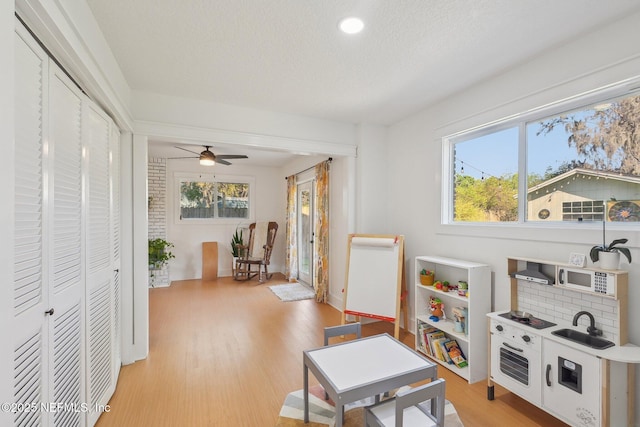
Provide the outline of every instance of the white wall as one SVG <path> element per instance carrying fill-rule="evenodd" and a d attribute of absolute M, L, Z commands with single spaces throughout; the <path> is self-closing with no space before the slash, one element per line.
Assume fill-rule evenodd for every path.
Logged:
<path fill-rule="evenodd" d="M 346 274 L 346 263 L 348 234 L 355 232 L 355 205 L 357 198 L 355 189 L 356 159 L 352 157 L 335 158 L 331 164 L 330 181 L 330 256 L 329 260 L 330 278 L 328 298 L 330 304 L 340 310 L 343 309 L 343 291 Z"/>
<path fill-rule="evenodd" d="M 53 1 L 43 0 L 15 0 L 15 9 L 31 29 L 53 54 L 62 65 L 80 85 L 104 110 L 108 112 L 122 130 L 132 131 L 132 121 L 129 108 L 131 91 L 86 1 L 68 0 Z"/>
<path fill-rule="evenodd" d="M 201 278 L 201 242 L 206 241 L 218 241 L 219 268 L 218 273 L 219 277 L 231 275 L 230 239 L 238 224 L 232 223 L 217 225 L 178 224 L 175 220 L 173 176 L 175 172 L 199 172 L 210 173 L 210 168 L 200 166 L 189 160 L 169 160 L 167 164 L 167 235 L 168 240 L 176 245 L 172 251 L 176 257 L 170 261 L 170 280 L 177 280 Z M 346 246 L 348 234 L 353 232 L 355 196 L 354 186 L 355 162 L 354 157 L 334 157 L 330 167 L 330 251 L 329 303 L 342 310 L 342 293 L 346 269 Z M 285 273 L 286 197 L 286 182 L 285 177 L 300 172 L 328 158 L 324 156 L 305 156 L 298 158 L 281 168 L 258 167 L 249 167 L 238 164 L 227 166 L 220 173 L 227 175 L 252 176 L 256 178 L 256 220 L 275 220 L 279 226 L 276 241 L 272 255 L 270 271 Z M 242 225 L 248 225 L 250 221 L 244 221 Z"/>
<path fill-rule="evenodd" d="M 218 276 L 231 276 L 232 257 L 230 243 L 237 226 L 247 227 L 252 221 L 240 220 L 214 224 L 180 223 L 176 217 L 176 199 L 175 174 L 180 172 L 227 175 L 246 176 L 255 178 L 254 198 L 255 208 L 255 221 L 276 221 L 279 226 L 271 259 L 270 272 L 284 272 L 284 251 L 286 192 L 286 182 L 280 168 L 247 166 L 238 161 L 229 166 L 219 165 L 212 167 L 200 166 L 196 159 L 167 160 L 167 240 L 175 245 L 172 251 L 176 258 L 169 261 L 170 281 L 202 278 L 202 242 L 218 242 Z"/>
<path fill-rule="evenodd" d="M 357 191 L 356 220 L 356 232 L 361 233 L 384 234 L 394 234 L 395 232 L 390 226 L 388 219 L 391 206 L 389 195 L 391 191 L 387 177 L 388 162 L 390 158 L 395 155 L 394 151 L 387 143 L 387 127 L 365 124 L 360 124 L 357 129 L 358 146 L 356 187 Z"/>
<path fill-rule="evenodd" d="M 355 145 L 355 125 L 302 116 L 184 98 L 133 91 L 132 109 L 138 123 L 137 128 L 145 132 L 147 127 L 157 125 L 153 131 L 159 136 L 168 136 L 173 133 L 179 133 L 181 138 L 198 138 L 207 130 L 214 136 L 208 140 L 233 144 L 238 143 L 266 148 L 272 148 L 317 154 L 337 154 L 345 146 Z"/>
<path fill-rule="evenodd" d="M 588 253 L 591 246 L 600 242 L 600 226 L 578 231 L 562 227 L 484 226 L 441 225 L 442 136 L 460 131 L 622 80 L 640 75 L 640 44 L 631 41 L 640 40 L 640 15 L 635 15 L 536 58 L 495 78 L 475 86 L 389 128 L 389 147 L 394 153 L 388 172 L 392 191 L 389 216 L 391 224 L 406 236 L 406 254 L 409 283 L 414 283 L 412 261 L 416 255 L 441 255 L 488 263 L 494 272 L 494 310 L 509 309 L 509 283 L 506 267 L 506 256 L 518 256 L 560 261 L 568 260 L 569 252 Z M 634 309 L 640 298 L 640 289 L 635 285 L 640 277 L 640 234 L 637 224 L 622 230 L 607 232 L 608 240 L 627 236 L 635 261 L 632 265 L 621 265 L 630 272 L 629 311 L 629 329 L 631 342 L 640 343 L 640 312 Z M 410 307 L 413 314 L 413 292 L 411 288 Z M 403 208 L 411 199 L 411 209 Z M 640 394 L 635 407 L 640 407 Z"/>
<path fill-rule="evenodd" d="M 285 250 L 284 246 L 286 210 L 286 176 L 294 174 L 328 158 L 333 157 L 331 188 L 331 210 L 336 205 L 336 214 L 340 221 L 332 226 L 331 248 L 341 237 L 334 238 L 333 234 L 340 234 L 346 242 L 347 227 L 343 219 L 346 215 L 343 210 L 344 204 L 355 204 L 354 181 L 354 165 L 349 162 L 356 156 L 357 133 L 355 125 L 300 116 L 149 93 L 134 92 L 132 108 L 137 121 L 136 128 L 154 139 L 174 138 L 179 140 L 204 143 L 213 141 L 293 152 L 303 155 L 281 168 L 243 168 L 239 161 L 225 168 L 220 173 L 255 176 L 257 184 L 257 220 L 277 220 L 279 228 L 273 255 L 271 271 L 285 272 Z M 231 260 L 229 242 L 237 224 L 218 225 L 209 227 L 194 225 L 175 225 L 174 213 L 168 212 L 168 240 L 176 245 L 174 252 L 176 258 L 170 261 L 170 280 L 179 280 L 201 277 L 201 241 L 219 241 L 219 276 L 231 275 Z M 168 180 L 172 179 L 172 171 L 211 171 L 186 162 L 182 167 L 176 160 L 168 165 Z M 350 167 L 349 195 L 346 201 L 343 186 L 347 182 L 343 170 Z M 331 272 L 330 284 L 344 281 L 344 272 Z M 172 201 L 169 195 L 168 210 L 172 210 Z M 342 264 L 339 258 L 334 264 Z M 169 192 L 173 191 L 169 184 Z"/>

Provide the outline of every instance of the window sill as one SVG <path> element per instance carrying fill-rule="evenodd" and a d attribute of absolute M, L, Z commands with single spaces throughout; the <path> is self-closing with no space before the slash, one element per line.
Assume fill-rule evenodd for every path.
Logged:
<path fill-rule="evenodd" d="M 602 237 L 602 223 L 583 224 L 579 225 L 572 223 L 573 227 L 568 227 L 569 223 L 555 222 L 546 224 L 532 223 L 527 224 L 517 223 L 506 224 L 502 223 L 469 223 L 441 224 L 436 227 L 436 234 L 444 236 L 452 236 L 486 238 L 502 240 L 509 240 L 551 243 L 582 244 L 591 246 L 601 243 Z M 608 242 L 620 238 L 629 238 L 630 233 L 638 233 L 633 224 L 615 224 L 607 223 L 606 233 Z M 624 245 L 628 247 L 633 247 L 628 244 Z"/>

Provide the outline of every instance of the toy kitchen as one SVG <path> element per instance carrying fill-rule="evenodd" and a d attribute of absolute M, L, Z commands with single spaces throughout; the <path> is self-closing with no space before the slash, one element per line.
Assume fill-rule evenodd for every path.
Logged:
<path fill-rule="evenodd" d="M 603 270 L 591 268 L 577 268 L 569 264 L 523 258 L 507 258 L 511 289 L 510 310 L 488 314 L 489 338 L 489 370 L 487 398 L 494 401 L 494 383 L 499 385 L 542 409 L 571 426 L 605 427 L 634 426 L 635 385 L 635 364 L 640 363 L 640 348 L 628 342 L 627 313 L 628 273 L 621 270 Z"/>

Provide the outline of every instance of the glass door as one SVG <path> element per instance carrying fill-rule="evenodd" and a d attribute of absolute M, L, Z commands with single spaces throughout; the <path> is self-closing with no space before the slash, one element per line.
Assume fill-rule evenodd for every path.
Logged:
<path fill-rule="evenodd" d="M 297 232 L 298 240 L 298 280 L 311 286 L 313 285 L 313 265 L 314 247 L 313 242 L 314 224 L 314 220 L 313 216 L 314 208 L 313 180 L 301 183 L 297 185 L 297 196 L 298 204 L 297 208 L 298 222 L 297 220 L 298 228 Z"/>

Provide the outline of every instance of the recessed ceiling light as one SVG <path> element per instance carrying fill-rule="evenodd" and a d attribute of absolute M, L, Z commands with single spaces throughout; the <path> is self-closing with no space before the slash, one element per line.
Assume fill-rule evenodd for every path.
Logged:
<path fill-rule="evenodd" d="M 339 24 L 339 28 L 346 34 L 354 34 L 358 33 L 362 31 L 364 27 L 364 23 L 360 18 L 354 17 L 349 17 L 341 20 Z"/>

